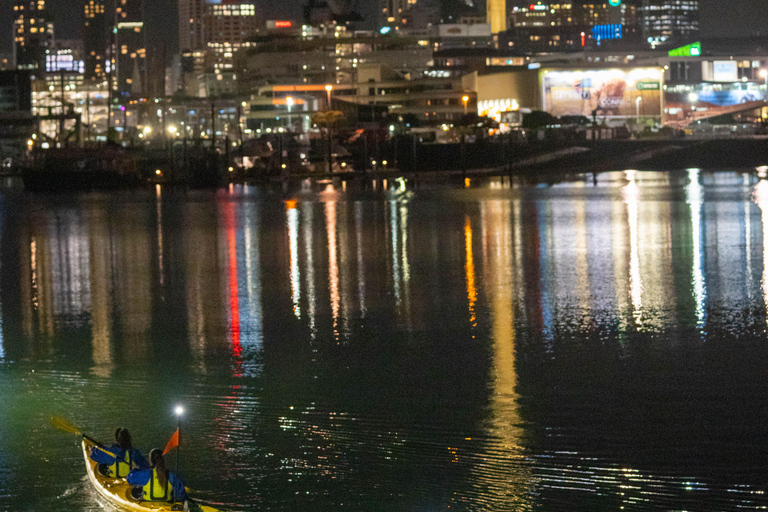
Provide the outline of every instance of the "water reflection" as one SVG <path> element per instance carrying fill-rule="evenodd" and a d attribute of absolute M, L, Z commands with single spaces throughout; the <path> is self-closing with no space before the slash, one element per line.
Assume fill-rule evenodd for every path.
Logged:
<path fill-rule="evenodd" d="M 637 171 L 626 171 L 626 177 L 629 183 L 623 188 L 623 194 L 627 209 L 627 216 L 629 228 L 629 247 L 630 257 L 629 282 L 632 306 L 632 316 L 639 329 L 642 325 L 642 296 L 643 290 L 642 279 L 640 270 L 639 249 L 639 236 L 638 231 L 639 227 L 638 210 L 640 195 L 639 188 L 636 182 L 636 175 Z"/>
<path fill-rule="evenodd" d="M 301 319 L 301 307 L 300 303 L 301 297 L 301 279 L 299 267 L 298 239 L 299 217 L 299 213 L 296 207 L 296 200 L 286 201 L 287 218 L 290 254 L 290 265 L 291 291 L 294 313 L 297 318 Z"/>
<path fill-rule="evenodd" d="M 723 510 L 758 502 L 764 465 L 759 449 L 767 413 L 762 406 L 768 318 L 768 181 L 737 173 L 710 174 L 693 169 L 683 173 L 606 173 L 593 186 L 582 180 L 547 186 L 473 178 L 469 188 L 399 182 L 376 189 L 310 183 L 297 192 L 233 186 L 217 193 L 158 190 L 142 195 L 69 198 L 58 203 L 30 199 L 15 217 L 3 216 L 3 260 L 0 266 L 0 382 L 16 402 L 27 425 L 43 417 L 52 397 L 105 432 L 115 421 L 158 414 L 165 403 L 182 395 L 197 412 L 190 426 L 190 474 L 199 482 L 209 482 L 212 496 L 230 503 L 275 510 L 331 508 L 375 509 L 371 502 L 402 510 L 461 508 L 476 510 L 665 508 L 671 503 L 724 503 Z M 14 364 L 23 378 L 4 378 Z M 17 448 L 0 437 L 3 453 Z M 12 464 L 2 457 L 0 474 Z M 48 374 L 31 372 L 50 365 Z"/>
<path fill-rule="evenodd" d="M 705 316 L 706 284 L 703 271 L 703 263 L 704 253 L 703 248 L 702 220 L 701 211 L 704 199 L 704 192 L 700 184 L 699 169 L 689 169 L 688 174 L 689 184 L 686 190 L 687 201 L 690 206 L 691 214 L 693 265 L 693 287 L 696 316 L 696 326 L 700 329 L 704 326 Z"/>
<path fill-rule="evenodd" d="M 762 178 L 755 186 L 753 196 L 754 201 L 760 209 L 761 213 L 763 246 L 762 249 L 763 257 L 762 259 L 763 267 L 761 283 L 761 287 L 764 304 L 768 307 L 768 181 Z"/>

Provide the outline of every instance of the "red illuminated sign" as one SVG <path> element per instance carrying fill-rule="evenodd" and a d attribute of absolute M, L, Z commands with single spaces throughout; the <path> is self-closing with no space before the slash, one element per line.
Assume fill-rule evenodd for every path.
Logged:
<path fill-rule="evenodd" d="M 275 28 L 291 28 L 292 26 L 292 22 L 290 21 L 275 21 Z"/>

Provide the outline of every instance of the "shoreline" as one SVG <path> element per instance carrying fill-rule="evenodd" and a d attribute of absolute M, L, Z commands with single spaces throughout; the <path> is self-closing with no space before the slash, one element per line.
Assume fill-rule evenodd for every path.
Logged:
<path fill-rule="evenodd" d="M 131 174 L 131 180 L 116 180 L 117 174 L 107 171 L 82 173 L 76 170 L 26 170 L 16 174 L 8 173 L 2 177 L 20 176 L 29 190 L 49 191 L 103 189 L 128 189 L 159 184 L 195 188 L 217 188 L 232 183 L 283 182 L 336 179 L 352 180 L 363 179 L 429 178 L 452 177 L 513 176 L 546 180 L 565 175 L 579 175 L 628 170 L 647 171 L 676 171 L 690 169 L 699 169 L 705 171 L 757 171 L 764 166 L 768 172 L 768 136 L 752 136 L 714 139 L 662 139 L 575 141 L 556 143 L 541 142 L 522 146 L 508 146 L 494 142 L 459 145 L 430 145 L 424 153 L 437 152 L 444 156 L 458 153 L 468 155 L 467 147 L 472 147 L 472 151 L 482 155 L 483 165 L 472 166 L 469 161 L 448 160 L 452 168 L 414 167 L 412 161 L 402 168 L 381 169 L 338 173 L 296 172 L 256 175 L 219 173 L 218 179 L 208 179 L 199 183 L 156 179 L 152 176 L 143 179 Z"/>

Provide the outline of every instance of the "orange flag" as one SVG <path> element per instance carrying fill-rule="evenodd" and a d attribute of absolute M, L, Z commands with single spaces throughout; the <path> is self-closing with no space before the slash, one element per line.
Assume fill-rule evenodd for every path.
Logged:
<path fill-rule="evenodd" d="M 174 448 L 179 446 L 179 429 L 177 428 L 167 444 L 163 452 L 163 455 L 167 454 L 168 452 Z"/>

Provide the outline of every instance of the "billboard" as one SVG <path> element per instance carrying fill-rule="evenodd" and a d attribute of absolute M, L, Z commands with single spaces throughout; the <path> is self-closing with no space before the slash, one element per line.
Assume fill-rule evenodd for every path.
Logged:
<path fill-rule="evenodd" d="M 731 60 L 726 61 L 713 61 L 713 76 L 712 80 L 716 82 L 733 82 L 738 81 L 738 62 Z"/>
<path fill-rule="evenodd" d="M 661 100 L 663 71 L 658 68 L 635 68 L 631 69 L 572 70 L 548 70 L 543 73 L 542 83 L 543 93 L 543 109 L 555 116 L 570 115 L 599 116 L 657 116 L 661 116 Z"/>

